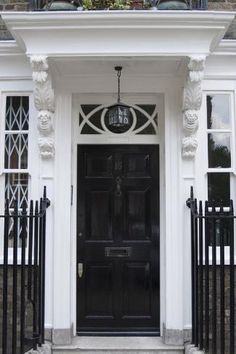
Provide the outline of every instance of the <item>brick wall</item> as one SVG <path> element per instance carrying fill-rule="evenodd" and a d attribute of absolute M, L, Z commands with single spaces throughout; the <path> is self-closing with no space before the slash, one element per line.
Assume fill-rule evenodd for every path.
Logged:
<path fill-rule="evenodd" d="M 220 0 L 212 0 L 208 2 L 208 10 L 220 10 L 227 11 L 236 10 L 236 0 L 224 0 L 226 1 Z"/>
<path fill-rule="evenodd" d="M 8 339 L 7 343 L 8 349 L 8 353 L 11 353 L 12 337 L 12 309 L 13 297 L 12 299 L 13 291 L 13 267 L 9 265 L 8 276 L 8 322 L 7 320 L 8 326 L 7 325 L 8 333 Z M 19 346 L 20 340 L 20 313 L 21 283 L 20 285 L 21 279 L 21 269 L 22 268 L 18 267 L 17 278 L 18 278 L 17 287 L 17 354 L 21 354 Z M 25 336 L 31 338 L 33 337 L 32 328 L 32 303 L 27 298 L 27 293 L 26 295 L 26 306 L 25 327 L 26 325 L 25 332 Z M 2 317 L 3 285 L 3 268 L 4 267 L 0 266 L 0 354 L 4 354 L 1 352 L 2 338 Z M 25 284 L 27 284 L 27 272 L 25 273 L 26 279 Z M 27 345 L 26 347 L 27 351 L 29 349 Z"/>
<path fill-rule="evenodd" d="M 217 316 L 216 320 L 217 326 L 217 339 L 216 337 L 217 345 L 217 352 L 215 353 L 212 352 L 212 328 L 213 320 L 212 315 L 213 293 L 213 278 L 212 267 L 210 267 L 209 272 L 209 321 L 210 319 L 209 326 L 209 343 L 210 347 L 209 350 L 209 354 L 220 354 L 220 347 L 221 339 L 220 335 L 221 323 L 221 317 L 220 309 L 221 311 L 220 292 L 220 268 L 218 265 L 216 268 L 216 283 L 217 299 L 216 310 Z M 230 352 L 229 344 L 230 342 L 230 267 L 225 265 L 224 270 L 224 276 L 225 312 L 224 310 L 225 318 L 225 349 L 224 354 L 235 354 Z M 234 272 L 234 288 L 236 289 L 236 266 Z M 203 289 L 205 286 L 205 270 L 203 270 Z M 235 292 L 235 305 L 236 303 L 236 291 Z M 235 308 L 235 319 L 236 317 L 236 305 Z M 235 349 L 236 347 L 236 336 L 235 338 Z M 205 294 L 203 290 L 204 300 L 205 298 Z M 235 324 L 235 332 L 236 330 L 236 322 Z"/>
<path fill-rule="evenodd" d="M 0 0 L 0 11 L 27 11 L 29 7 L 29 5 L 28 7 L 29 1 L 25 0 Z"/>

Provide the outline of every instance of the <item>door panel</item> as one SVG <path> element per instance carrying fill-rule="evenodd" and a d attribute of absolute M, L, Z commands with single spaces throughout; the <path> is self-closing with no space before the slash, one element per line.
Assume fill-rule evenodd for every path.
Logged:
<path fill-rule="evenodd" d="M 105 317 L 113 317 L 113 280 L 114 276 L 113 271 L 114 271 L 112 263 L 106 264 L 86 264 L 86 272 L 85 305 L 85 317 L 87 318 Z M 103 301 L 100 300 L 103 299 Z"/>
<path fill-rule="evenodd" d="M 122 283 L 123 291 L 123 316 L 127 318 L 130 317 L 136 318 L 142 316 L 142 317 L 151 318 L 151 299 L 150 292 L 151 294 L 150 279 L 150 264 L 145 262 L 141 263 L 137 262 L 135 263 L 125 263 L 123 267 L 123 285 Z"/>
<path fill-rule="evenodd" d="M 129 178 L 142 177 L 150 177 L 150 158 L 149 154 L 143 153 L 136 154 L 138 153 L 134 154 L 128 154 L 124 155 L 124 175 Z"/>
<path fill-rule="evenodd" d="M 93 190 L 87 192 L 86 197 L 86 230 L 89 232 L 86 232 L 87 240 L 112 240 L 112 201 L 111 194 L 109 190 L 106 191 L 102 190 Z"/>
<path fill-rule="evenodd" d="M 143 333 L 148 334 L 159 333 L 160 324 L 159 315 L 160 310 L 159 291 L 159 168 L 158 163 L 159 155 L 157 146 L 106 146 L 84 146 L 78 147 L 78 191 L 77 262 L 83 264 L 83 274 L 77 277 L 77 330 L 79 334 L 95 333 Z"/>
<path fill-rule="evenodd" d="M 103 156 L 95 151 L 93 152 L 87 153 L 85 157 L 86 157 L 85 164 L 86 162 L 86 177 L 112 177 L 112 166 L 113 162 L 112 160 L 113 156 L 109 153 L 105 153 Z"/>
<path fill-rule="evenodd" d="M 127 190 L 127 201 L 125 211 L 126 229 L 124 235 L 124 239 L 133 241 L 138 240 L 145 240 L 150 239 L 150 196 L 151 198 L 150 192 L 150 188 L 143 190 Z"/>

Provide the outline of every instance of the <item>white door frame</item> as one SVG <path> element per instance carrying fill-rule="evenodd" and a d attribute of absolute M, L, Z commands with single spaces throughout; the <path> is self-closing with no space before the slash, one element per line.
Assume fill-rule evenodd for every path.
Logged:
<path fill-rule="evenodd" d="M 114 145 L 125 144 L 129 145 L 138 144 L 144 144 L 159 145 L 159 156 L 160 198 L 160 206 L 165 205 L 163 189 L 164 181 L 164 153 L 163 138 L 164 134 L 163 130 L 164 126 L 164 99 L 163 94 L 133 94 L 123 95 L 125 98 L 125 103 L 134 104 L 156 104 L 158 108 L 158 135 L 136 135 L 131 138 L 117 135 L 106 136 L 102 135 L 83 135 L 79 134 L 78 114 L 78 104 L 112 104 L 114 101 L 114 95 L 108 94 L 81 94 L 79 95 L 74 95 L 72 99 L 72 129 L 73 133 L 72 154 L 72 174 L 73 196 L 73 201 L 71 227 L 73 237 L 72 238 L 72 251 L 73 249 L 71 260 L 72 269 L 71 294 L 72 297 L 71 302 L 71 318 L 74 325 L 73 328 L 73 335 L 76 335 L 76 303 L 77 291 L 76 287 L 77 257 L 77 239 L 76 235 L 77 229 L 77 219 L 76 215 L 77 207 L 77 146 L 85 144 L 97 145 L 102 144 L 116 144 Z M 163 225 L 164 217 L 163 213 L 165 209 L 160 207 L 160 293 L 160 329 L 162 333 L 161 325 L 163 321 L 164 317 L 163 305 L 165 296 L 163 283 L 164 259 L 164 247 L 163 243 L 164 227 Z"/>

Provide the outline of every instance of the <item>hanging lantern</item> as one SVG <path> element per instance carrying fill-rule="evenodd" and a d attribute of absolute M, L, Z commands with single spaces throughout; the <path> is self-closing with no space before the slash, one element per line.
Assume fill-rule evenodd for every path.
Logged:
<path fill-rule="evenodd" d="M 118 67 L 113 68 L 117 71 L 118 85 L 118 92 L 117 103 L 113 105 L 108 108 L 108 123 L 109 129 L 113 132 L 117 133 L 121 133 L 127 131 L 129 128 L 131 124 L 131 120 L 130 107 L 127 105 L 121 102 L 120 97 L 120 80 L 122 67 Z"/>

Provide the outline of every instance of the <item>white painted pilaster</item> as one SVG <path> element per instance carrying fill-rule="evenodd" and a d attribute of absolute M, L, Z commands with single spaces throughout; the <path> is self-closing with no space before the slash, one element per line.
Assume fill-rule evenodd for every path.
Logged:
<path fill-rule="evenodd" d="M 56 98 L 55 125 L 55 184 L 54 191 L 55 195 L 54 212 L 54 245 L 53 268 L 54 275 L 53 284 L 53 341 L 57 344 L 66 344 L 70 343 L 71 335 L 70 331 L 71 327 L 71 286 L 70 282 L 71 276 L 71 247 L 70 249 L 71 231 L 70 217 L 71 203 L 71 97 L 69 94 L 63 95 L 58 94 Z"/>
<path fill-rule="evenodd" d="M 164 337 L 165 342 L 171 344 L 183 344 L 183 247 L 183 240 L 181 226 L 181 217 L 182 207 L 180 175 L 181 149 L 181 122 L 182 118 L 181 109 L 181 88 L 169 91 L 166 95 L 165 100 L 165 184 L 166 206 L 166 213 L 165 218 L 166 232 L 165 236 L 166 244 L 165 257 L 166 255 L 166 267 L 165 271 L 166 281 L 166 309 Z"/>

